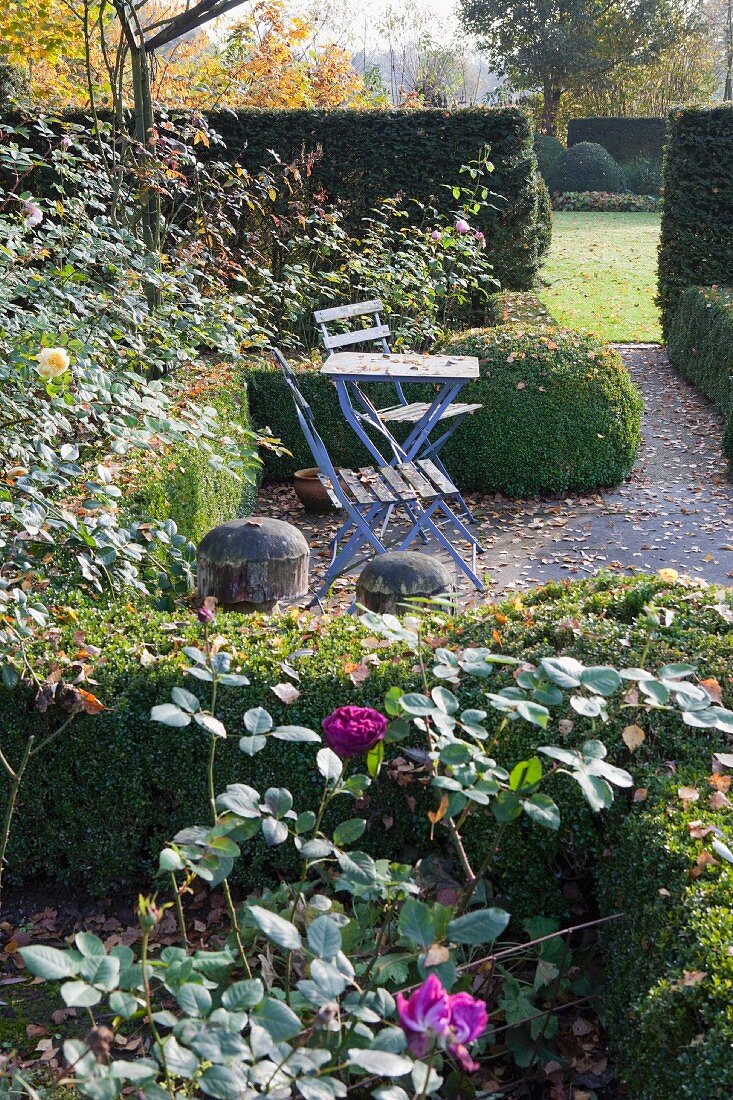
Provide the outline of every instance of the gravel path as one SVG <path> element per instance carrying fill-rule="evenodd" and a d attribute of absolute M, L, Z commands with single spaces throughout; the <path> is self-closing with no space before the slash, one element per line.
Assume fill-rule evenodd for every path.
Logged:
<path fill-rule="evenodd" d="M 733 489 L 720 448 L 722 425 L 719 412 L 671 368 L 662 349 L 655 345 L 626 345 L 618 348 L 644 399 L 643 445 L 631 478 L 619 487 L 600 494 L 526 502 L 472 494 L 470 504 L 479 521 L 479 536 L 486 552 L 479 560 L 479 571 L 488 575 L 487 588 L 493 597 L 551 579 L 580 578 L 605 568 L 623 573 L 654 572 L 665 566 L 711 582 L 730 585 L 733 577 Z M 305 516 L 290 487 L 273 486 L 261 493 L 259 511 L 289 520 L 302 529 L 312 548 L 311 575 L 317 578 L 329 557 L 328 538 L 334 526 L 333 518 Z M 350 598 L 359 566 L 335 587 L 335 600 Z M 472 602 L 477 598 L 472 588 L 460 582 L 461 597 Z M 431 543 L 428 552 L 439 552 Z"/>

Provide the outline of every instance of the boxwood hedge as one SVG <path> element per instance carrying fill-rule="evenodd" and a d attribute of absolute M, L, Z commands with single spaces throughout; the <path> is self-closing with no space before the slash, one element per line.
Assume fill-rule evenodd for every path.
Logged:
<path fill-rule="evenodd" d="M 480 357 L 481 378 L 462 389 L 461 400 L 482 403 L 483 409 L 466 419 L 444 450 L 443 457 L 459 488 L 524 496 L 617 484 L 630 473 L 639 441 L 641 401 L 617 354 L 590 336 L 547 328 L 540 316 L 539 323 L 472 330 L 448 338 L 442 350 Z M 257 427 L 267 426 L 289 447 L 292 456 L 266 457 L 266 471 L 276 479 L 289 478 L 296 469 L 314 465 L 297 421 L 293 406 L 279 373 L 266 361 L 256 361 L 247 370 L 252 419 Z M 337 465 L 355 468 L 372 462 L 345 421 L 332 386 L 315 364 L 300 364 L 300 384 Z M 419 386 L 407 388 L 413 398 L 427 399 L 431 393 Z M 371 387 L 377 402 L 385 403 L 385 386 Z"/>
<path fill-rule="evenodd" d="M 691 820 L 733 829 L 731 809 L 711 807 L 711 774 L 713 753 L 729 748 L 720 735 L 688 727 L 662 710 L 640 719 L 647 738 L 631 757 L 623 739 L 625 712 L 602 729 L 611 759 L 634 772 L 637 796 L 619 798 L 609 813 L 593 819 L 559 780 L 553 790 L 560 800 L 564 823 L 558 835 L 520 827 L 501 851 L 496 892 L 518 914 L 540 911 L 564 917 L 570 907 L 558 885 L 559 871 L 569 867 L 595 875 L 601 912 L 622 911 L 626 917 L 608 926 L 606 1011 L 617 1069 L 633 1083 L 634 1100 L 726 1098 L 733 1094 L 733 955 L 733 868 L 722 861 L 700 863 L 698 856 L 711 840 L 690 833 Z M 57 609 L 58 623 L 45 643 L 49 671 L 93 662 L 89 684 L 108 709 L 95 716 L 78 718 L 69 735 L 38 758 L 25 788 L 11 847 L 9 873 L 16 882 L 40 873 L 102 891 L 146 877 L 159 844 L 181 825 L 205 818 L 205 739 L 192 732 L 150 724 L 149 711 L 181 678 L 183 645 L 197 637 L 193 615 L 167 616 L 127 606 L 89 608 L 73 602 Z M 671 585 L 659 578 L 620 578 L 604 575 L 589 581 L 548 585 L 497 607 L 485 605 L 436 628 L 447 644 L 483 644 L 532 659 L 561 652 L 589 662 L 659 665 L 690 659 L 704 676 L 718 679 L 726 705 L 733 703 L 733 600 L 712 589 Z M 264 702 L 277 719 L 317 726 L 326 713 L 343 702 L 378 705 L 389 685 L 417 686 L 412 659 L 394 649 L 384 649 L 350 617 L 326 621 L 291 614 L 278 618 L 218 617 L 217 628 L 251 675 L 251 687 L 224 692 L 223 711 L 231 736 L 222 744 L 216 786 L 237 780 L 263 787 L 286 776 L 297 805 L 316 799 L 318 785 L 300 747 L 282 743 L 253 759 L 241 755 L 236 746 L 245 708 Z M 398 786 L 384 773 L 366 808 L 370 848 L 394 855 L 431 851 L 424 804 L 410 802 L 419 789 Z M 1 692 L 0 715 L 4 749 L 13 759 L 25 734 L 47 730 L 54 716 L 33 710 L 31 694 Z M 518 723 L 501 731 L 494 717 L 494 753 L 500 761 L 514 762 L 548 737 Z M 261 849 L 244 870 L 249 887 L 290 867 L 276 854 Z M 286 707 L 270 689 L 282 678 L 285 659 L 299 671 L 301 697 Z M 368 650 L 380 658 L 358 688 L 349 679 L 349 668 Z M 650 603 L 671 613 L 668 626 L 650 634 L 643 612 Z M 572 745 L 589 736 L 589 721 L 580 717 L 562 739 Z M 679 800 L 678 787 L 692 787 L 700 796 L 692 806 Z M 478 829 L 467 837 L 474 856 L 486 843 Z"/>
<path fill-rule="evenodd" d="M 714 402 L 723 413 L 725 420 L 723 444 L 728 461 L 733 467 L 733 290 L 715 287 L 703 288 L 690 287 L 682 293 L 670 325 L 667 348 L 671 363 Z"/>
<path fill-rule="evenodd" d="M 661 308 L 664 335 L 668 335 L 680 295 L 689 286 L 733 285 L 733 106 L 729 104 L 709 109 L 690 108 L 675 111 L 670 115 L 669 132 L 664 165 L 664 194 L 658 268 L 658 301 Z"/>
<path fill-rule="evenodd" d="M 252 481 L 237 479 L 225 471 L 218 471 L 210 464 L 208 455 L 183 443 L 156 450 L 152 461 L 150 453 L 134 453 L 124 471 L 126 482 L 125 505 L 135 517 L 160 520 L 174 519 L 181 534 L 198 542 L 210 528 L 229 519 L 250 514 L 256 501 L 258 477 Z M 183 380 L 182 397 L 213 406 L 220 414 L 222 431 L 234 435 L 238 429 L 251 430 L 246 383 L 241 369 L 224 364 L 202 364 L 188 373 Z"/>
<path fill-rule="evenodd" d="M 631 757 L 621 735 L 630 718 L 623 712 L 602 730 L 610 758 L 634 772 L 637 796 L 619 798 L 609 813 L 593 819 L 558 780 L 553 791 L 561 803 L 564 823 L 558 835 L 520 827 L 501 851 L 495 889 L 517 915 L 541 910 L 565 918 L 569 905 L 557 883 L 561 869 L 594 874 L 601 911 L 626 914 L 606 932 L 607 982 L 605 1005 L 617 1069 L 633 1083 L 634 1100 L 726 1098 L 733 1094 L 733 955 L 733 868 L 722 861 L 699 862 L 711 838 L 689 830 L 692 820 L 733 829 L 731 809 L 712 807 L 711 769 L 713 753 L 729 748 L 720 735 L 684 726 L 661 710 L 640 720 L 647 738 Z M 205 737 L 149 723 L 148 712 L 181 679 L 183 645 L 197 637 L 193 615 L 165 616 L 126 606 L 91 608 L 71 603 L 58 609 L 49 669 L 94 661 L 89 684 L 109 709 L 77 720 L 69 736 L 39 757 L 25 789 L 11 848 L 9 874 L 16 882 L 39 873 L 99 890 L 144 879 L 159 844 L 179 826 L 205 817 Z M 728 706 L 733 702 L 733 600 L 712 589 L 670 585 L 659 578 L 618 578 L 606 575 L 585 582 L 548 585 L 497 607 L 486 605 L 439 626 L 439 637 L 450 644 L 483 644 L 529 658 L 565 652 L 585 661 L 653 667 L 683 659 L 697 663 L 700 676 L 717 678 Z M 262 787 L 285 776 L 298 805 L 316 799 L 318 785 L 300 747 L 280 743 L 253 760 L 238 753 L 237 736 L 245 707 L 264 702 L 277 719 L 317 726 L 324 714 L 345 701 L 378 705 L 390 684 L 417 685 L 412 659 L 394 649 L 383 649 L 354 619 L 318 620 L 291 614 L 280 618 L 219 617 L 216 626 L 253 678 L 250 688 L 226 691 L 222 708 L 231 736 L 222 746 L 216 785 L 238 780 Z M 431 851 L 424 805 L 408 801 L 419 789 L 398 786 L 384 773 L 366 808 L 371 849 L 395 855 Z M 26 732 L 45 732 L 54 716 L 33 710 L 31 695 L 3 692 L 0 697 L 3 748 L 14 757 Z M 502 761 L 513 762 L 548 737 L 519 724 L 500 730 L 494 718 L 494 754 Z M 246 868 L 246 884 L 252 886 L 288 867 L 279 856 L 261 849 Z M 301 697 L 287 707 L 270 690 L 282 678 L 285 659 L 299 671 Z M 369 650 L 381 659 L 357 688 L 349 678 L 349 667 Z M 651 634 L 642 614 L 650 603 L 672 612 L 668 626 Z M 589 721 L 578 717 L 563 741 L 573 745 L 589 736 Z M 699 792 L 695 804 L 683 804 L 677 790 L 684 785 Z M 476 829 L 467 837 L 474 856 L 485 840 Z"/>

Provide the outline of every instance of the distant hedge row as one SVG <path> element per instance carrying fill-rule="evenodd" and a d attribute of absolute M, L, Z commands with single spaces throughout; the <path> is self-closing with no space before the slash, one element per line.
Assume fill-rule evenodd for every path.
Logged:
<path fill-rule="evenodd" d="M 210 111 L 207 119 L 224 140 L 228 156 L 254 171 L 271 162 L 273 151 L 285 161 L 318 149 L 320 155 L 312 170 L 311 182 L 333 200 L 340 199 L 347 209 L 347 225 L 357 225 L 381 199 L 399 194 L 451 211 L 457 205 L 449 188 L 458 182 L 470 182 L 458 174 L 461 166 L 477 159 L 488 144 L 495 169 L 489 184 L 499 197 L 494 208 L 485 210 L 476 226 L 486 234 L 495 275 L 505 289 L 530 289 L 540 266 L 542 248 L 547 239 L 549 211 L 539 192 L 529 117 L 521 109 L 510 107 L 449 110 L 293 110 L 251 109 Z M 65 113 L 61 119 L 89 126 L 88 114 L 78 111 Z M 222 147 L 198 147 L 200 156 L 223 157 Z"/>
<path fill-rule="evenodd" d="M 666 138 L 666 118 L 622 118 L 590 117 L 592 118 L 571 119 L 568 124 L 567 143 L 568 147 L 585 142 L 595 143 L 603 146 L 619 163 L 623 164 L 640 157 L 661 160 Z"/>
<path fill-rule="evenodd" d="M 726 421 L 724 432 L 724 451 L 733 468 L 733 290 L 720 288 L 688 288 L 681 296 L 671 322 L 667 344 L 669 357 L 672 364 L 714 402 L 723 413 Z"/>
<path fill-rule="evenodd" d="M 665 337 L 669 336 L 676 307 L 683 292 L 689 286 L 733 286 L 733 105 L 727 105 L 709 109 L 690 108 L 671 113 L 664 173 L 664 198 L 659 255 L 658 294 Z"/>

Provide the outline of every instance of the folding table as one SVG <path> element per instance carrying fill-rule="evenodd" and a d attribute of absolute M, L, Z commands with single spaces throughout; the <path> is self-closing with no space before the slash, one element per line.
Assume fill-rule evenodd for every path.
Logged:
<path fill-rule="evenodd" d="M 479 377 L 479 360 L 472 356 L 363 352 L 332 352 L 320 371 L 334 382 L 343 415 L 365 447 L 380 465 L 411 462 L 419 458 L 430 458 L 445 475 L 449 476 L 439 457 L 439 453 L 462 419 L 454 420 L 437 439 L 430 440 L 430 433 L 447 415 L 457 396 L 466 383 Z M 400 386 L 412 382 L 434 384 L 437 388 L 432 401 L 421 403 L 419 420 L 414 420 L 415 403 L 410 404 L 409 420 L 406 407 L 401 405 L 379 410 L 363 390 L 363 383 L 381 383 Z M 393 456 L 389 463 L 368 433 L 370 427 L 383 437 Z M 410 428 L 405 439 L 399 442 L 389 427 L 393 424 L 400 423 L 402 414 Z M 459 495 L 460 506 L 469 519 L 473 518 L 463 498 Z"/>

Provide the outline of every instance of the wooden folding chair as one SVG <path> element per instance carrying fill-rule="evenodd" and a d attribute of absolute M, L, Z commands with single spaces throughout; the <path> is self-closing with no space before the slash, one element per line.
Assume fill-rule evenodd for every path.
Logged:
<path fill-rule="evenodd" d="M 319 478 L 336 507 L 344 510 L 348 517 L 333 539 L 333 555 L 322 585 L 311 603 L 319 602 L 337 576 L 344 572 L 354 557 L 366 546 L 381 554 L 387 551 L 380 528 L 401 507 L 409 519 L 409 530 L 397 549 L 406 549 L 418 535 L 432 534 L 479 591 L 484 587 L 476 573 L 476 554 L 483 552 L 477 539 L 450 507 L 461 499 L 457 488 L 432 460 L 427 459 L 362 468 L 358 471 L 335 467 L 317 428 L 312 411 L 301 391 L 293 369 L 279 350 L 272 348 L 295 406 L 299 422 L 319 469 Z M 471 566 L 466 562 L 438 524 L 440 518 L 470 544 L 472 552 Z"/>
<path fill-rule="evenodd" d="M 438 438 L 432 439 L 421 430 L 420 424 L 430 408 L 429 403 L 418 401 L 409 402 L 401 384 L 393 381 L 398 403 L 377 409 L 355 384 L 352 388 L 361 411 L 355 409 L 365 426 L 374 428 L 376 415 L 383 434 L 397 458 L 431 459 L 446 478 L 451 479 L 440 457 L 440 452 L 465 418 L 483 407 L 480 403 L 451 402 L 442 412 L 438 423 L 451 422 Z M 383 307 L 381 300 L 373 299 L 366 302 L 314 311 L 313 316 L 321 331 L 324 348 L 333 354 L 344 349 L 364 344 L 377 344 L 385 354 L 390 354 L 390 327 L 382 321 L 381 314 Z M 404 442 L 399 444 L 390 428 L 392 424 L 409 425 L 409 434 Z M 344 329 L 344 323 L 363 317 L 371 318 L 371 325 Z M 476 521 L 459 492 L 459 505 L 469 522 Z M 335 322 L 339 331 L 332 331 Z"/>

